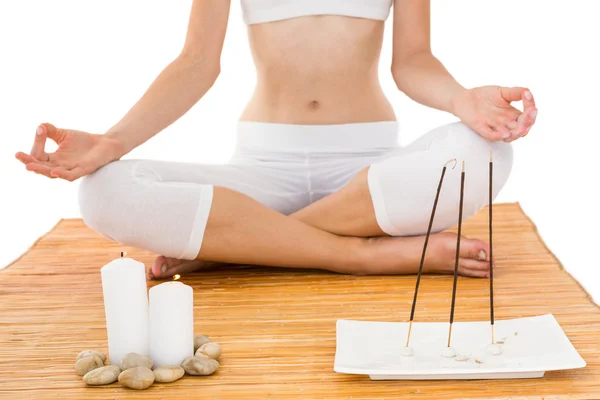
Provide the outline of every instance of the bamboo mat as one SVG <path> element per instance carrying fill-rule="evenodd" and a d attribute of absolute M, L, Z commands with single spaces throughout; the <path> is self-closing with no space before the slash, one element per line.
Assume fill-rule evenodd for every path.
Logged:
<path fill-rule="evenodd" d="M 123 248 L 104 239 L 83 225 L 80 220 L 62 220 L 21 258 L 0 273 L 0 399 L 192 399 L 342 398 L 347 399 L 427 398 L 436 399 L 470 398 L 551 399 L 600 399 L 600 311 L 580 286 L 562 268 L 540 239 L 534 226 L 517 204 L 501 204 L 494 207 L 494 253 L 497 263 L 495 282 L 496 319 L 522 317 L 553 313 L 588 365 L 585 369 L 547 373 L 545 378 L 532 380 L 403 382 L 393 381 L 370 381 L 368 377 L 337 374 L 333 372 L 336 318 L 406 322 L 409 316 L 415 277 L 357 277 L 310 271 L 232 267 L 184 276 L 182 281 L 194 287 L 196 333 L 204 333 L 223 346 L 220 371 L 209 377 L 186 377 L 172 384 L 156 384 L 146 391 L 134 391 L 115 384 L 105 387 L 87 387 L 73 371 L 73 361 L 80 350 L 88 349 L 107 351 L 107 345 L 99 268 L 117 256 Z M 445 321 L 448 317 L 452 277 L 428 275 L 421 283 L 418 315 L 419 321 Z M 461 278 L 458 290 L 456 320 L 488 320 L 488 280 Z M 487 208 L 464 224 L 464 235 L 487 240 Z M 149 265 L 154 255 L 125 247 L 128 255 Z"/>

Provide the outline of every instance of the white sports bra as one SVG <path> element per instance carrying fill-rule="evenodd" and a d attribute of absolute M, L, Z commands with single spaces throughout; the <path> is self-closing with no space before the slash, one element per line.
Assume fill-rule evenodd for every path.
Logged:
<path fill-rule="evenodd" d="M 241 0 L 242 9 L 244 22 L 249 25 L 275 21 L 310 15 L 338 15 L 370 19 L 379 20 L 386 20 L 389 15 L 393 0 Z"/>

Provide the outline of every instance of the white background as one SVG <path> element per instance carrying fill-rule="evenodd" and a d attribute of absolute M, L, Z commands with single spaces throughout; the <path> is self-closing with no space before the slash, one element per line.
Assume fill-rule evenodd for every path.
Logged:
<path fill-rule="evenodd" d="M 527 138 L 515 142 L 515 163 L 512 176 L 496 201 L 518 202 L 537 225 L 545 242 L 572 274 L 592 293 L 596 300 L 600 299 L 600 263 L 597 228 L 600 224 L 597 194 L 600 141 L 598 129 L 600 81 L 598 2 L 584 1 L 501 0 L 432 0 L 432 44 L 435 53 L 462 84 L 468 87 L 483 85 L 528 86 L 534 94 L 539 110 L 538 121 Z M 177 55 L 183 43 L 191 1 L 106 0 L 99 2 L 67 0 L 22 0 L 0 2 L 0 197 L 0 268 L 17 257 L 62 217 L 78 217 L 77 184 L 50 179 L 25 171 L 13 153 L 30 150 L 36 126 L 42 122 L 101 134 L 110 127 L 135 103 L 158 73 Z M 214 87 L 187 115 L 127 157 L 226 163 L 233 150 L 236 121 L 254 87 L 255 75 L 238 0 L 232 0 L 230 21 L 221 64 L 222 73 Z M 405 145 L 433 127 L 455 120 L 453 116 L 418 105 L 397 91 L 390 74 L 391 21 L 389 17 L 381 63 L 381 82 L 395 109 L 401 125 L 401 143 Z"/>

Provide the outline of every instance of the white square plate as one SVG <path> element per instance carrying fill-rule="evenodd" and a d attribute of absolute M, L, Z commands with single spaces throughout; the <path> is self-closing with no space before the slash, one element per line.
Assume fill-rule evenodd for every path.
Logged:
<path fill-rule="evenodd" d="M 338 320 L 336 327 L 336 350 L 334 371 L 340 373 L 369 375 L 372 380 L 421 380 L 535 378 L 542 377 L 546 371 L 582 368 L 587 365 L 566 336 L 552 314 L 534 317 L 495 321 L 495 341 L 501 343 L 502 351 L 501 355 L 491 355 L 485 350 L 491 341 L 491 330 L 489 322 L 454 322 L 451 345 L 465 360 L 459 362 L 459 358 L 444 358 L 441 353 L 447 347 L 448 323 L 436 322 L 413 322 L 410 345 L 413 349 L 414 356 L 403 356 L 401 352 L 406 343 L 409 323 Z"/>

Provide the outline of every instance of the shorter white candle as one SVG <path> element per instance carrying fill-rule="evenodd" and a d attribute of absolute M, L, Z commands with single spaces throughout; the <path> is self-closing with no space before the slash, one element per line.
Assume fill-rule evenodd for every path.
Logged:
<path fill-rule="evenodd" d="M 173 281 L 160 284 L 150 289 L 149 294 L 149 328 L 150 356 L 156 366 L 180 365 L 186 357 L 193 356 L 194 352 L 193 296 L 193 288 L 180 282 Z"/>
<path fill-rule="evenodd" d="M 144 355 L 148 355 L 148 297 L 146 281 L 146 273 L 144 264 L 130 258 L 120 257 L 101 268 L 101 273 L 107 332 L 110 364 L 119 365 L 124 355 L 130 352 L 134 352 Z"/>

